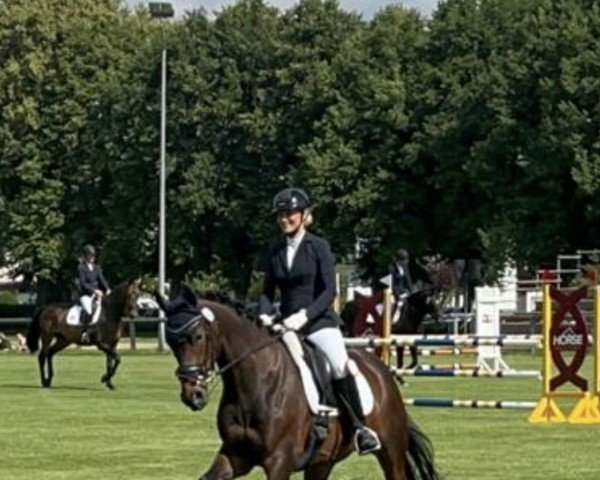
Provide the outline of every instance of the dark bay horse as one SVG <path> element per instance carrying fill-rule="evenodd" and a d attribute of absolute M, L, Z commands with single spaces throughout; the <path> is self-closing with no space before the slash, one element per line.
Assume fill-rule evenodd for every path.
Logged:
<path fill-rule="evenodd" d="M 181 401 L 195 412 L 207 405 L 211 380 L 218 375 L 222 378 L 223 388 L 217 419 L 222 444 L 212 464 L 199 480 L 215 480 L 230 479 L 245 475 L 256 465 L 263 468 L 269 480 L 287 480 L 294 471 L 303 470 L 306 480 L 323 480 L 328 478 L 333 466 L 353 452 L 351 433 L 345 421 L 332 417 L 329 421 L 329 433 L 321 445 L 309 456 L 314 420 L 306 401 L 297 368 L 282 343 L 248 319 L 241 317 L 228 305 L 206 300 L 198 300 L 192 291 L 184 287 L 176 298 L 170 302 L 157 298 L 167 316 L 167 340 L 178 362 L 176 373 L 181 382 Z M 429 440 L 407 415 L 400 393 L 391 374 L 378 358 L 364 350 L 350 350 L 350 356 L 356 361 L 371 387 L 375 398 L 374 411 L 366 417 L 367 425 L 379 433 L 383 448 L 375 454 L 387 480 L 416 479 L 435 480 L 439 477 L 433 461 L 433 453 Z"/>
<path fill-rule="evenodd" d="M 401 312 L 396 312 L 396 307 L 393 305 L 392 318 L 397 317 L 398 321 L 392 324 L 392 334 L 410 334 L 427 333 L 422 322 L 429 318 L 439 323 L 440 313 L 434 298 L 434 290 L 427 286 L 409 295 L 405 300 Z M 371 296 L 366 296 L 355 292 L 355 301 L 347 303 L 345 307 L 346 313 L 342 312 L 342 316 L 346 323 L 350 336 L 358 337 L 368 335 L 381 336 L 383 332 L 383 322 L 382 318 L 383 306 L 383 291 L 378 290 Z M 410 345 L 411 361 L 407 368 L 415 368 L 418 364 L 418 354 L 417 347 Z M 404 346 L 397 346 L 397 368 L 403 368 L 403 362 Z"/>
<path fill-rule="evenodd" d="M 93 344 L 106 354 L 106 371 L 101 380 L 109 389 L 114 389 L 112 379 L 120 362 L 120 356 L 117 351 L 117 345 L 122 333 L 122 326 L 121 317 L 126 316 L 133 317 L 137 316 L 137 308 L 136 301 L 140 293 L 140 280 L 130 280 L 115 287 L 107 296 L 102 299 L 102 307 L 99 319 L 93 328 Z M 42 387 L 50 387 L 54 375 L 52 361 L 54 355 L 73 343 L 80 344 L 83 327 L 67 325 L 66 318 L 71 305 L 59 304 L 49 304 L 35 314 L 30 324 L 27 335 L 27 345 L 31 353 L 35 353 L 38 349 L 41 338 L 41 347 L 38 358 Z"/>

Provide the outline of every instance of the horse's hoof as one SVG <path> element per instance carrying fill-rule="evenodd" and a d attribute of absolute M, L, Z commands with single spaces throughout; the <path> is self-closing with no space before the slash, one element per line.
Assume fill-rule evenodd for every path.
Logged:
<path fill-rule="evenodd" d="M 42 382 L 42 387 L 45 388 L 50 388 L 51 385 L 50 382 Z"/>
<path fill-rule="evenodd" d="M 115 390 L 115 388 L 113 384 L 110 380 L 106 380 L 108 381 L 104 382 L 109 389 L 111 390 Z"/>
<path fill-rule="evenodd" d="M 412 362 L 405 368 L 410 369 L 415 369 L 417 367 L 418 363 L 419 362 Z"/>
<path fill-rule="evenodd" d="M 103 375 L 101 378 L 101 383 L 105 383 L 109 380 L 108 379 L 107 375 Z"/>

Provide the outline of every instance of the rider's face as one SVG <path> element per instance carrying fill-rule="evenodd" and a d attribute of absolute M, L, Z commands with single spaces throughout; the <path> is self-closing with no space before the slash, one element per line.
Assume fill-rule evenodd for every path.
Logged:
<path fill-rule="evenodd" d="M 292 211 L 286 211 L 278 213 L 277 218 L 279 225 L 283 233 L 287 235 L 295 234 L 298 230 L 302 224 L 303 218 L 303 212 L 300 210 L 294 210 Z"/>

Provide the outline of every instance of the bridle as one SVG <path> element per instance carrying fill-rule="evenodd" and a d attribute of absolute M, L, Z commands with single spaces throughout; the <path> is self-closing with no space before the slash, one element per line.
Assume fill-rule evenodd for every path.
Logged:
<path fill-rule="evenodd" d="M 214 377 L 214 369 L 212 366 L 216 360 L 210 359 L 209 366 L 191 365 L 181 365 L 175 370 L 175 374 L 180 382 L 184 383 L 190 381 L 196 382 L 203 386 L 208 385 Z M 206 323 L 207 321 L 204 315 L 200 313 L 189 320 L 179 327 L 173 328 L 167 325 L 166 330 L 167 335 L 175 338 L 180 344 L 182 338 L 191 330 L 195 328 L 202 323 Z M 205 354 L 207 357 L 210 342 L 206 341 Z"/>
<path fill-rule="evenodd" d="M 216 363 L 216 359 L 211 359 L 208 366 L 196 365 L 181 365 L 175 370 L 175 374 L 181 383 L 192 381 L 197 383 L 202 387 L 210 387 L 211 383 L 216 379 L 251 355 L 274 343 L 278 342 L 285 331 L 275 333 L 270 340 L 249 351 L 247 351 L 231 361 L 221 368 L 215 368 Z M 188 332 L 204 322 L 210 325 L 210 323 L 202 313 L 200 313 L 189 320 L 179 327 L 175 328 L 166 328 L 167 334 L 181 338 Z M 205 355 L 208 356 L 209 343 L 207 340 Z M 212 390 L 216 384 L 209 389 Z"/>

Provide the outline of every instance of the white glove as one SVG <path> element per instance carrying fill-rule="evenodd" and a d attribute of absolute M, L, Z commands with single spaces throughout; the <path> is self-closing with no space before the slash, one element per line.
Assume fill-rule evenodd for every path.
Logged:
<path fill-rule="evenodd" d="M 306 314 L 306 310 L 303 309 L 289 316 L 283 320 L 283 324 L 287 329 L 296 331 L 300 329 L 308 322 L 308 318 Z"/>
<path fill-rule="evenodd" d="M 275 315 L 262 314 L 259 316 L 259 320 L 262 327 L 269 328 L 273 326 Z"/>

